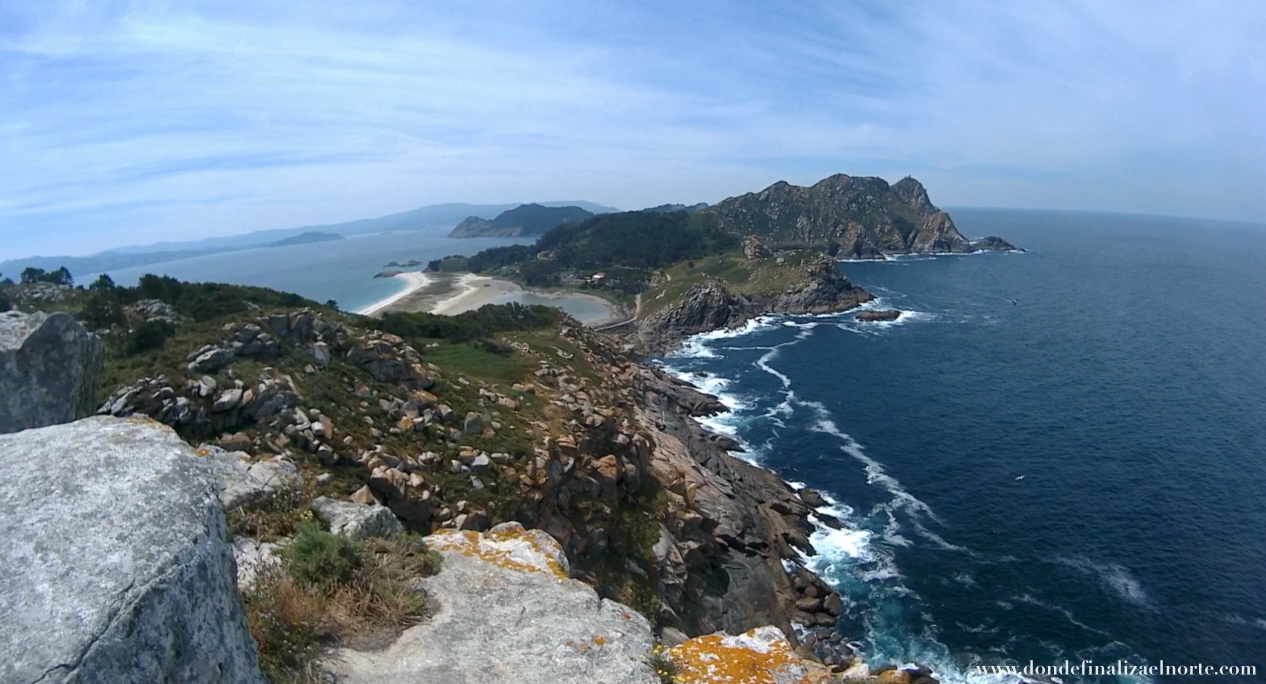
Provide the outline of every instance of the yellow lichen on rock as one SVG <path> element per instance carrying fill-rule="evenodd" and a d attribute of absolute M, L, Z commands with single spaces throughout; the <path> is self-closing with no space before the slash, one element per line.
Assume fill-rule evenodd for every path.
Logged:
<path fill-rule="evenodd" d="M 737 636 L 715 634 L 691 639 L 669 650 L 669 656 L 676 668 L 676 681 L 682 684 L 818 684 L 829 681 L 829 672 L 819 665 L 801 660 L 794 652 L 792 645 L 778 628 L 767 625 Z"/>
<path fill-rule="evenodd" d="M 439 530 L 425 539 L 428 547 L 437 552 L 456 552 L 468 557 L 477 557 L 491 564 L 515 571 L 551 574 L 560 579 L 569 579 L 569 573 L 561 547 L 550 535 L 540 530 L 527 530 L 517 522 L 499 524 L 486 533 L 445 529 Z"/>

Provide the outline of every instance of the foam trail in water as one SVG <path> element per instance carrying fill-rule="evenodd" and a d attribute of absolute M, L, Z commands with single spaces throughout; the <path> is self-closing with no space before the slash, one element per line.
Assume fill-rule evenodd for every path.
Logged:
<path fill-rule="evenodd" d="M 809 540 L 818 554 L 812 557 L 802 556 L 800 561 L 845 593 L 869 596 L 866 602 L 877 606 L 862 616 L 871 646 L 871 657 L 884 662 L 914 661 L 932 667 L 938 679 L 947 684 L 1017 684 L 1025 680 L 1015 675 L 981 675 L 955 661 L 933 630 L 916 635 L 904 621 L 893 622 L 882 607 L 894 601 L 918 600 L 913 591 L 903 585 L 891 548 L 912 544 L 902 534 L 897 512 L 913 523 L 915 531 L 941 548 L 966 551 L 945 541 L 922 524 L 920 518 L 942 523 L 926 504 L 912 495 L 876 461 L 867 456 L 860 445 L 837 427 L 830 414 L 821 403 L 800 400 L 792 388 L 792 379 L 774 366 L 783 350 L 811 337 L 821 326 L 835 327 L 856 312 L 789 319 L 767 318 L 741 329 L 692 336 L 681 352 L 667 359 L 714 359 L 730 347 L 719 347 L 714 342 L 778 326 L 795 330 L 795 339 L 768 347 L 740 346 L 731 349 L 764 352 L 752 365 L 779 380 L 781 400 L 753 416 L 763 402 L 753 399 L 753 405 L 733 393 L 730 381 L 711 376 L 700 377 L 682 368 L 668 368 L 677 377 L 717 396 L 731 411 L 700 422 L 739 440 L 748 453 L 739 455 L 756 464 L 756 455 L 775 447 L 778 431 L 757 449 L 742 441 L 740 428 L 749 420 L 767 420 L 782 429 L 802 408 L 812 412 L 813 430 L 830 434 L 842 441 L 841 449 L 864 465 L 868 483 L 880 485 L 892 498 L 859 520 L 854 510 L 821 492 L 827 504 L 809 519 L 815 526 Z M 822 524 L 818 515 L 828 515 L 844 523 L 841 530 Z M 867 332 L 882 331 L 892 325 L 857 324 L 873 326 Z M 904 316 L 895 323 L 922 319 L 922 315 Z M 881 530 L 874 524 L 885 520 Z"/>
<path fill-rule="evenodd" d="M 1148 608 L 1154 608 L 1152 602 L 1139 581 L 1132 577 L 1126 568 L 1116 563 L 1101 563 L 1095 562 L 1083 556 L 1074 557 L 1058 557 L 1053 560 L 1058 563 L 1071 567 L 1086 574 L 1096 575 L 1107 588 L 1120 597 L 1131 603 Z"/>

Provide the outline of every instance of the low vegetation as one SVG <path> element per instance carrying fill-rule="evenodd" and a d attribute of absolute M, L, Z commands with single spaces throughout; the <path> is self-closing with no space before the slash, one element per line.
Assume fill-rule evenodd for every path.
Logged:
<path fill-rule="evenodd" d="M 712 216 L 702 213 L 642 211 L 600 215 L 580 223 L 559 225 L 545 232 L 534 245 L 519 245 L 488 249 L 469 257 L 451 257 L 431 262 L 429 268 L 436 271 L 467 270 L 509 277 L 529 286 L 540 287 L 575 285 L 610 291 L 627 296 L 644 290 L 654 271 L 684 260 L 696 259 L 732 248 L 738 244 L 738 238 L 717 228 Z M 603 278 L 595 281 L 592 277 L 596 271 L 602 271 Z"/>
<path fill-rule="evenodd" d="M 441 563 L 439 555 L 427 549 L 420 537 L 411 534 L 357 541 L 331 534 L 313 522 L 303 522 L 292 542 L 282 551 L 280 563 L 263 568 L 243 595 L 249 627 L 256 640 L 262 670 L 273 684 L 320 681 L 312 664 L 324 644 L 366 648 L 388 644 L 399 632 L 427 616 L 427 600 L 417 581 L 438 572 Z"/>

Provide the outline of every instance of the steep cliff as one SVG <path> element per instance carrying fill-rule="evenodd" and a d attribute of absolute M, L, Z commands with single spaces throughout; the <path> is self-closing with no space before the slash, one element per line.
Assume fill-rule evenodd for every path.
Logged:
<path fill-rule="evenodd" d="M 974 244 L 961 235 L 950 216 L 932 204 L 923 185 L 908 176 L 892 186 L 878 177 L 854 177 L 837 173 L 807 188 L 780 181 L 762 191 L 725 199 L 708 209 L 722 229 L 739 234 L 755 234 L 779 243 L 807 245 L 830 250 L 838 257 L 872 258 L 885 254 L 924 253 L 965 253 L 983 249 L 1014 249 L 1011 245 L 996 237 Z"/>

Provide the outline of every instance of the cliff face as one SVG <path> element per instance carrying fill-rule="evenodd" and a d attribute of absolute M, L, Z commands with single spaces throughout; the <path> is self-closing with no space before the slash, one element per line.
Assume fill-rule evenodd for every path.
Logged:
<path fill-rule="evenodd" d="M 994 237 L 990 243 L 976 246 L 961 235 L 949 215 L 932 204 L 925 189 L 917 180 L 908 177 L 891 186 L 882 179 L 874 177 L 853 177 L 839 173 L 808 187 L 795 186 L 781 181 L 760 192 L 728 198 L 707 210 L 715 215 L 720 227 L 731 232 L 760 235 L 776 242 L 808 245 L 831 249 L 840 257 L 873 258 L 885 254 L 920 253 L 966 253 L 982 249 L 1011 249 L 1010 245 Z"/>

